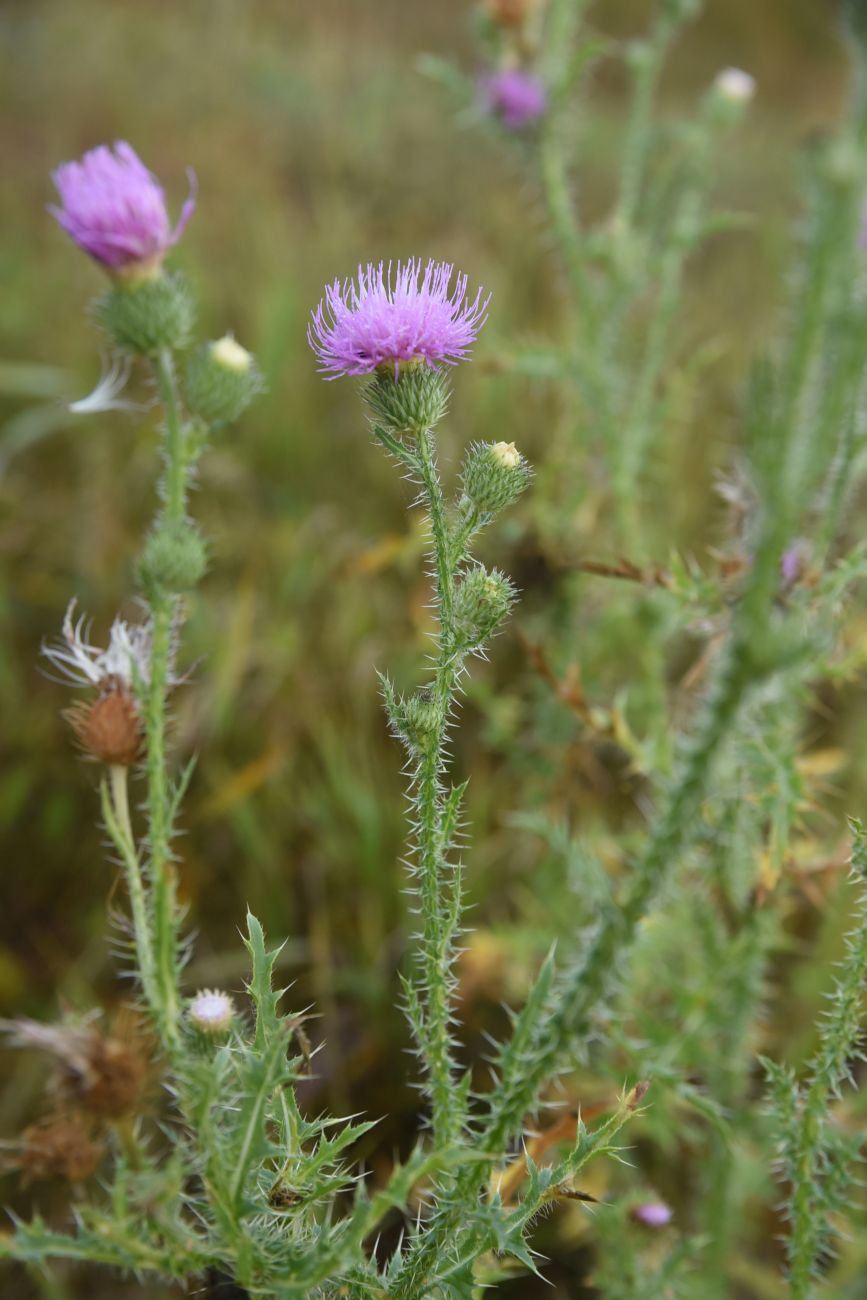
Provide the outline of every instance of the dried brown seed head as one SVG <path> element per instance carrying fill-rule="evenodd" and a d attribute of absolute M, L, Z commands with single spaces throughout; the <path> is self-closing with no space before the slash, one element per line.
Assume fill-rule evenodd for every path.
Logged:
<path fill-rule="evenodd" d="M 146 1085 L 147 1063 L 137 1044 L 94 1033 L 87 1053 L 85 1070 L 71 1078 L 71 1087 L 83 1107 L 95 1115 L 113 1120 L 138 1109 Z"/>
<path fill-rule="evenodd" d="M 515 29 L 522 27 L 534 5 L 534 0 L 486 0 L 485 8 L 492 21 L 502 27 Z"/>
<path fill-rule="evenodd" d="M 141 754 L 143 738 L 143 728 L 135 698 L 126 686 L 117 679 L 108 679 L 105 687 L 97 699 L 91 702 L 79 702 L 64 711 L 63 716 L 72 728 L 78 742 L 86 757 L 105 764 L 129 767 L 137 762 Z"/>
<path fill-rule="evenodd" d="M 24 1132 L 14 1162 L 21 1171 L 25 1185 L 43 1179 L 61 1178 L 70 1183 L 79 1183 L 87 1179 L 96 1169 L 103 1155 L 102 1147 L 93 1139 L 90 1123 L 84 1115 L 72 1113 L 48 1117 L 28 1127 Z"/>

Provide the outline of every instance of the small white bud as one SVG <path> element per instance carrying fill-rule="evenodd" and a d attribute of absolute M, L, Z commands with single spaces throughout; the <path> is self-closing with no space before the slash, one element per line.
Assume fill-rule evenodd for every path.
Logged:
<path fill-rule="evenodd" d="M 508 443 L 501 441 L 494 444 L 491 449 L 491 457 L 500 465 L 509 469 L 514 469 L 521 465 L 522 459 L 514 443 Z"/>
<path fill-rule="evenodd" d="M 228 334 L 211 343 L 210 348 L 212 358 L 220 365 L 230 370 L 243 373 L 249 370 L 253 363 L 253 355 L 241 345 L 237 341 L 232 334 Z"/>
<path fill-rule="evenodd" d="M 188 1008 L 189 1019 L 194 1028 L 204 1035 L 218 1036 L 226 1033 L 231 1026 L 235 1013 L 234 1003 L 230 996 L 220 991 L 210 990 L 201 990 L 191 1001 Z"/>
<path fill-rule="evenodd" d="M 734 67 L 730 67 L 720 71 L 715 80 L 715 87 L 720 94 L 732 103 L 741 104 L 747 104 L 754 98 L 756 87 L 756 81 L 750 74 L 743 70 Z"/>

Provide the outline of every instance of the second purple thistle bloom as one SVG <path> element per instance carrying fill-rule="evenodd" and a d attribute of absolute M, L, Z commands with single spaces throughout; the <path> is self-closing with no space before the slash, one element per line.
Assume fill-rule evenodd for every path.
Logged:
<path fill-rule="evenodd" d="M 177 226 L 171 228 L 162 187 L 128 143 L 120 141 L 112 147 L 100 146 L 86 153 L 80 161 L 63 163 L 52 175 L 63 206 L 49 209 L 62 227 L 81 248 L 111 272 L 120 273 L 156 268 L 169 248 L 177 242 L 195 208 L 194 177 L 190 172 L 191 193 L 183 206 Z"/>
<path fill-rule="evenodd" d="M 512 130 L 518 130 L 535 122 L 545 114 L 548 106 L 547 92 L 543 83 L 532 73 L 518 69 L 506 69 L 497 72 L 484 75 L 479 78 L 479 91 L 482 104 L 486 111 L 500 118 L 505 126 Z"/>
<path fill-rule="evenodd" d="M 328 378 L 367 375 L 384 366 L 393 366 L 397 374 L 401 363 L 422 360 L 435 369 L 440 364 L 454 364 L 466 357 L 486 318 L 489 295 L 483 298 L 481 288 L 472 300 L 467 299 L 467 276 L 459 274 L 453 278 L 453 265 L 429 261 L 423 269 L 420 260 L 412 259 L 402 264 L 359 267 L 356 281 L 336 282 L 328 286 L 308 328 L 308 340 Z"/>

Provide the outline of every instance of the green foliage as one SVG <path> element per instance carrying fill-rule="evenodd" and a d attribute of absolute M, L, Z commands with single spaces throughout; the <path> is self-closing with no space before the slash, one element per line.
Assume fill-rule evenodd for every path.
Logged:
<path fill-rule="evenodd" d="M 834 1226 L 850 1208 L 854 1164 L 862 1160 L 862 1137 L 837 1130 L 830 1106 L 840 1096 L 845 1085 L 854 1085 L 853 1067 L 856 1059 L 862 1059 L 862 1014 L 867 975 L 867 846 L 861 824 L 853 824 L 852 880 L 856 890 L 855 927 L 846 939 L 846 952 L 820 1025 L 818 1049 L 806 1065 L 804 1084 L 799 1083 L 794 1068 L 768 1060 L 764 1062 L 769 1081 L 771 1108 L 778 1134 L 781 1173 L 787 1187 L 786 1211 L 790 1226 L 788 1241 L 789 1282 L 792 1295 L 802 1300 L 817 1294 L 821 1284 L 820 1257 L 831 1249 Z"/>

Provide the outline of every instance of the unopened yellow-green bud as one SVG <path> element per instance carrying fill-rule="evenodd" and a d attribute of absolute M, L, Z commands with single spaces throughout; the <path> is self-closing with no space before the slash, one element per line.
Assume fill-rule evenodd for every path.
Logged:
<path fill-rule="evenodd" d="M 502 441 L 493 444 L 485 443 L 474 444 L 468 451 L 462 474 L 465 504 L 481 514 L 493 514 L 513 502 L 524 490 L 529 482 L 530 474 L 529 468 L 514 444 Z"/>
<path fill-rule="evenodd" d="M 204 540 L 196 527 L 188 522 L 172 523 L 163 522 L 147 537 L 139 565 L 139 579 L 146 594 L 158 591 L 180 593 L 191 589 L 202 579 L 207 567 L 207 552 Z"/>
<path fill-rule="evenodd" d="M 231 335 L 226 335 L 218 340 L 207 343 L 195 350 L 189 359 L 186 372 L 185 390 L 186 402 L 190 411 L 209 425 L 221 425 L 233 422 L 238 418 L 262 388 L 262 379 L 252 354 Z"/>
<path fill-rule="evenodd" d="M 210 344 L 211 356 L 216 363 L 225 368 L 242 373 L 248 372 L 253 364 L 253 355 L 238 342 L 233 335 L 228 334 Z"/>
<path fill-rule="evenodd" d="M 508 443 L 501 441 L 492 445 L 491 451 L 492 459 L 501 466 L 507 469 L 517 468 L 523 461 L 514 443 Z"/>

